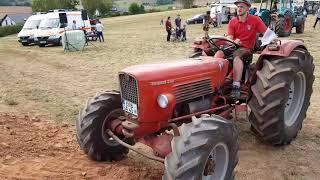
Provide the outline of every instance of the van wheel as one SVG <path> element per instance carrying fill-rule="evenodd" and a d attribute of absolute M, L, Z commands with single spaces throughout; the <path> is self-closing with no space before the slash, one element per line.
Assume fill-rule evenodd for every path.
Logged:
<path fill-rule="evenodd" d="M 39 44 L 39 47 L 45 47 L 45 44 Z"/>
<path fill-rule="evenodd" d="M 28 46 L 30 44 L 26 43 L 22 43 L 23 46 Z"/>
<path fill-rule="evenodd" d="M 56 45 L 61 46 L 62 46 L 62 37 L 59 38 L 59 43 Z"/>

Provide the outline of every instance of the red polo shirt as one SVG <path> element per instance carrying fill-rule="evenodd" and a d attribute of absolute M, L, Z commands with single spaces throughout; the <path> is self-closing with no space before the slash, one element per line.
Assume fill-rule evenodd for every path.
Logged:
<path fill-rule="evenodd" d="M 233 40 L 238 39 L 240 39 L 241 43 L 241 46 L 249 49 L 253 49 L 255 44 L 256 38 L 256 34 L 259 33 L 264 33 L 267 29 L 266 25 L 263 22 L 258 16 L 248 15 L 247 19 L 243 22 L 239 21 L 238 17 L 235 17 L 230 20 L 228 27 L 228 35 L 232 35 L 233 36 Z"/>

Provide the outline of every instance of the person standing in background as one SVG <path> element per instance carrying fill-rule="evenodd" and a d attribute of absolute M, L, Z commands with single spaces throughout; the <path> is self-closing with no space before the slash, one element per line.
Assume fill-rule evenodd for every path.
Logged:
<path fill-rule="evenodd" d="M 222 14 L 219 9 L 216 14 L 217 22 L 217 27 L 222 27 Z"/>
<path fill-rule="evenodd" d="M 176 29 L 176 33 L 177 37 L 179 37 L 181 33 L 181 19 L 179 14 L 178 14 L 175 20 Z"/>
<path fill-rule="evenodd" d="M 103 33 L 104 27 L 98 19 L 96 26 L 96 29 L 99 40 L 100 43 L 101 41 L 101 37 L 103 42 L 104 42 L 104 38 Z"/>
<path fill-rule="evenodd" d="M 76 30 L 77 28 L 75 19 L 74 21 L 73 19 L 72 30 Z"/>
<path fill-rule="evenodd" d="M 210 13 L 210 11 L 207 11 L 206 14 L 203 19 L 203 30 L 205 33 L 205 38 L 208 39 L 209 37 L 209 26 L 211 22 Z"/>
<path fill-rule="evenodd" d="M 166 23 L 165 24 L 166 29 L 167 33 L 167 40 L 169 43 L 170 39 L 172 26 L 170 19 L 170 15 L 167 19 Z"/>
<path fill-rule="evenodd" d="M 316 16 L 316 20 L 313 27 L 314 29 L 316 27 L 317 23 L 320 19 L 320 8 L 318 8 Z"/>

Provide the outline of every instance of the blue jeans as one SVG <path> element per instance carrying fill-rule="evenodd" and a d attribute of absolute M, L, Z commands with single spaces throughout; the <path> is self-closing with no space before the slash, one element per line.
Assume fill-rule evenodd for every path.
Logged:
<path fill-rule="evenodd" d="M 101 32 L 97 31 L 98 39 L 99 37 L 99 42 L 101 42 L 101 37 L 103 42 L 104 42 L 103 32 Z"/>

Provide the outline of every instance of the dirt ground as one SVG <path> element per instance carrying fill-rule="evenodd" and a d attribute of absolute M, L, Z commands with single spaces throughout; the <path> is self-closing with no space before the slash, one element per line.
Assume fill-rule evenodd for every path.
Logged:
<path fill-rule="evenodd" d="M 75 139 L 75 135 L 74 126 L 66 123 L 57 123 L 36 118 L 29 117 L 28 115 L 20 116 L 5 113 L 0 115 L 0 179 L 91 179 L 134 180 L 152 180 L 161 179 L 163 168 L 163 164 L 145 158 L 131 151 L 125 160 L 118 162 L 112 162 L 102 163 L 91 161 L 80 150 Z M 249 130 L 248 123 L 241 121 L 237 123 L 241 132 L 240 141 L 240 160 L 236 170 L 236 175 L 237 179 L 261 179 L 266 180 L 275 179 L 306 179 L 310 180 L 319 178 L 320 174 L 320 126 L 309 122 L 305 123 L 304 129 L 297 138 L 291 145 L 279 148 L 267 146 L 258 141 Z M 138 149 L 148 150 L 144 146 L 138 145 Z M 313 121 L 311 118 L 307 121 Z"/>
<path fill-rule="evenodd" d="M 55 123 L 25 116 L 18 116 L 11 114 L 0 114 L 0 135 L 1 139 L 0 144 L 0 179 L 89 179 L 160 179 L 162 171 L 161 164 L 152 161 L 146 162 L 135 154 L 128 154 L 132 157 L 123 161 L 115 163 L 99 163 L 88 160 L 86 156 L 80 151 L 74 136 L 74 129 L 73 125 L 62 123 Z"/>
<path fill-rule="evenodd" d="M 169 15 L 173 18 L 179 13 L 183 19 L 200 12 L 205 12 L 204 8 L 191 10 L 174 11 L 124 17 L 111 18 L 102 20 L 106 27 L 105 33 L 106 43 L 95 43 L 86 47 L 84 52 L 65 53 L 60 47 L 53 47 L 39 48 L 35 46 L 23 47 L 17 43 L 16 35 L 0 38 L 0 179 L 74 179 L 153 180 L 160 179 L 163 171 L 163 165 L 131 152 L 125 160 L 119 162 L 101 163 L 90 161 L 80 150 L 75 139 L 74 120 L 87 98 L 99 91 L 110 89 L 118 89 L 117 72 L 127 66 L 137 64 L 163 62 L 184 58 L 188 55 L 191 43 L 194 39 L 203 35 L 200 25 L 188 25 L 188 41 L 183 43 L 165 43 L 165 32 L 163 27 L 159 25 L 160 19 L 164 19 Z M 249 123 L 243 119 L 237 123 L 240 134 L 240 160 L 236 170 L 236 178 L 241 180 L 252 179 L 272 180 L 285 179 L 294 180 L 299 179 L 315 180 L 320 178 L 320 116 L 318 112 L 320 108 L 320 72 L 319 67 L 320 51 L 320 28 L 312 29 L 315 16 L 308 16 L 305 33 L 301 35 L 291 34 L 290 39 L 300 38 L 304 40 L 308 49 L 314 57 L 314 62 L 316 66 L 314 88 L 310 106 L 302 130 L 297 137 L 290 145 L 283 147 L 271 147 L 262 143 L 250 132 Z M 223 24 L 222 28 L 212 29 L 211 34 L 224 35 L 227 26 Z M 148 150 L 145 146 L 137 145 L 141 149 Z"/>

